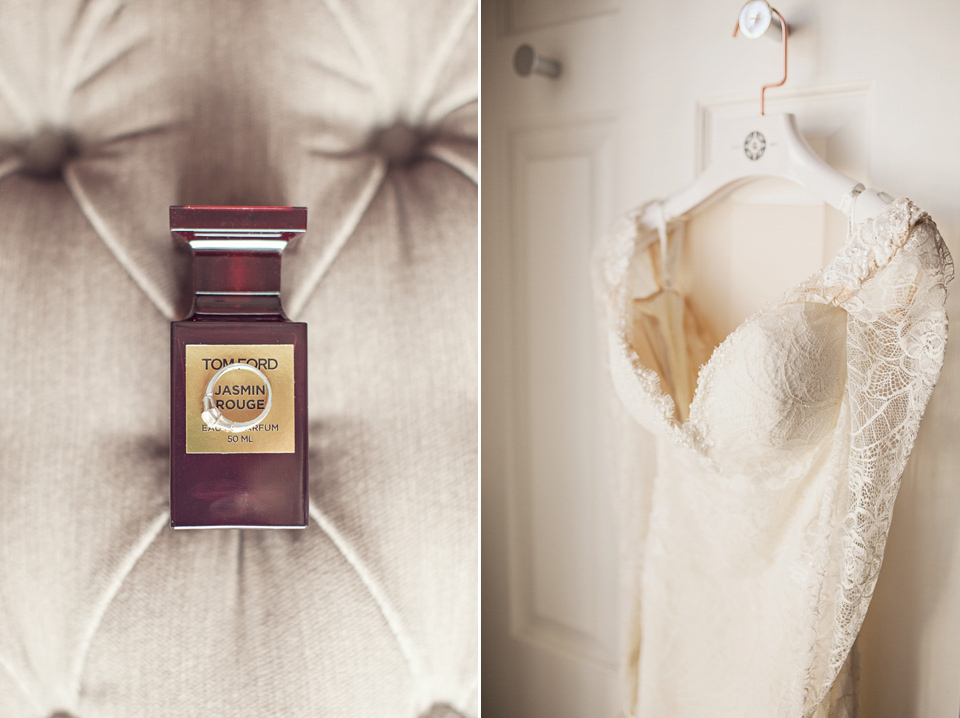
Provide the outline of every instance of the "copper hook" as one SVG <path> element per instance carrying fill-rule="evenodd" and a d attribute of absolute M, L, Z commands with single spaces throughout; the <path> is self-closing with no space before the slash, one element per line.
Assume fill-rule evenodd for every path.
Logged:
<path fill-rule="evenodd" d="M 780 23 L 782 35 L 783 59 L 783 78 L 778 82 L 769 84 L 762 86 L 761 93 L 761 115 L 765 115 L 765 91 L 769 88 L 778 87 L 784 85 L 787 79 L 788 73 L 787 55 L 788 51 L 788 27 L 786 22 L 781 13 L 774 8 L 770 7 L 771 13 L 776 16 Z M 739 18 L 733 34 L 734 39 L 738 36 L 740 25 Z"/>

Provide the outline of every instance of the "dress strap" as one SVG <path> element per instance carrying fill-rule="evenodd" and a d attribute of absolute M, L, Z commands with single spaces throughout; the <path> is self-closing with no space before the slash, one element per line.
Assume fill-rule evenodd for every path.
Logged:
<path fill-rule="evenodd" d="M 859 183 L 852 188 L 849 193 L 845 195 L 841 201 L 841 210 L 848 218 L 848 236 L 854 231 L 854 212 L 857 198 L 865 189 L 865 184 Z"/>
<path fill-rule="evenodd" d="M 674 285 L 675 268 L 681 254 L 684 234 L 682 224 L 674 232 L 673 246 L 670 246 L 667 224 L 662 202 L 657 202 L 655 206 L 656 211 L 655 215 L 660 249 L 660 267 L 661 271 L 660 284 L 663 289 L 672 289 Z"/>
<path fill-rule="evenodd" d="M 840 209 L 847 217 L 852 219 L 856 202 L 856 200 L 865 189 L 865 185 L 859 182 L 850 192 L 845 195 L 841 201 Z"/>

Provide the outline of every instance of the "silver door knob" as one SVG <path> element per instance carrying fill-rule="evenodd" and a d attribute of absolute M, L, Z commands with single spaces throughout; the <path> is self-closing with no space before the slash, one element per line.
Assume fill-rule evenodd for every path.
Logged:
<path fill-rule="evenodd" d="M 525 77 L 534 73 L 553 78 L 558 77 L 561 73 L 561 62 L 540 56 L 532 46 L 527 43 L 518 47 L 514 54 L 514 68 L 518 75 Z"/>

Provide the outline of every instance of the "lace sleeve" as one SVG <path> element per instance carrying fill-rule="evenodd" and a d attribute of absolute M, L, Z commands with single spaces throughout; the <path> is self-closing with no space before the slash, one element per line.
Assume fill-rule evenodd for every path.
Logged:
<path fill-rule="evenodd" d="M 831 556 L 816 599 L 816 645 L 809 668 L 804 716 L 810 716 L 829 690 L 848 655 L 861 626 L 877 580 L 900 481 L 919 428 L 921 418 L 943 363 L 947 332 L 946 287 L 953 276 L 953 261 L 932 219 L 907 200 L 901 200 L 878 220 L 862 224 L 853 234 L 845 249 L 818 278 L 801 292 L 806 300 L 830 301 L 848 310 L 846 397 L 850 437 L 847 481 L 839 487 L 829 544 Z"/>

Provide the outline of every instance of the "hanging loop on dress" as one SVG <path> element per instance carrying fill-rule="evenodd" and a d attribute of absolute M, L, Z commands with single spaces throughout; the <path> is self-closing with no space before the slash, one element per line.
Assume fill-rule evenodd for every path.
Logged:
<path fill-rule="evenodd" d="M 856 201 L 859 196 L 865 189 L 865 185 L 859 182 L 842 200 L 840 209 L 848 218 L 848 233 L 852 232 L 854 227 L 854 216 Z"/>
<path fill-rule="evenodd" d="M 662 289 L 674 289 L 675 269 L 681 253 L 684 233 L 682 224 L 677 227 L 674 232 L 674 240 L 671 247 L 663 202 L 655 203 L 655 220 L 659 239 L 660 255 L 660 283 Z"/>

